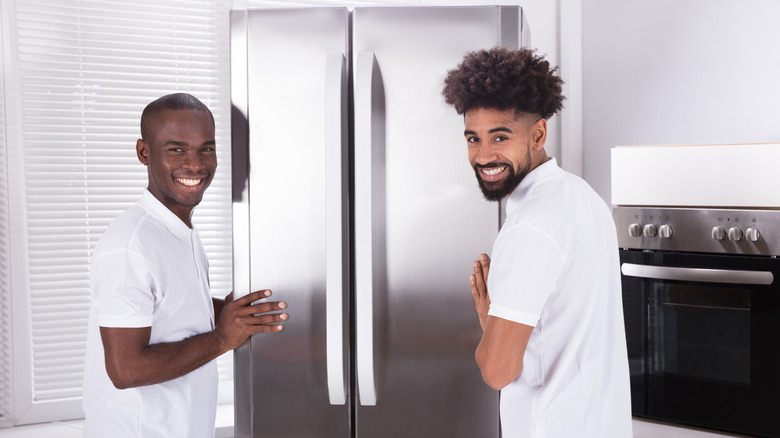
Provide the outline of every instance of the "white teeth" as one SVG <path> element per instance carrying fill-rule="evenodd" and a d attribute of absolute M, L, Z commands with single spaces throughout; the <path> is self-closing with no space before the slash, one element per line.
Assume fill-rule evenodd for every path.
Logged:
<path fill-rule="evenodd" d="M 184 185 L 189 186 L 194 186 L 200 183 L 201 179 L 193 179 L 177 178 L 177 182 L 178 181 Z"/>
<path fill-rule="evenodd" d="M 484 173 L 489 176 L 493 176 L 498 174 L 502 172 L 505 168 L 505 167 L 501 166 L 503 167 L 488 168 L 482 169 L 483 173 Z"/>

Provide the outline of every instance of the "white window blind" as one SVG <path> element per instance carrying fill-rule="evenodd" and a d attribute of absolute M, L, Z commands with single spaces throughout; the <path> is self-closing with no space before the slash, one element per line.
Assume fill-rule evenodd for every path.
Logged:
<path fill-rule="evenodd" d="M 219 166 L 216 177 L 193 217 L 209 257 L 212 292 L 221 298 L 232 289 L 230 157 L 229 46 L 229 2 L 208 0 L 2 0 L 5 46 L 4 56 L 6 136 L 0 163 L 8 172 L 0 182 L 0 213 L 5 223 L 0 229 L 0 267 L 3 271 L 0 324 L 12 324 L 12 338 L 3 330 L 0 364 L 4 377 L 8 366 L 13 377 L 13 406 L 3 413 L 15 424 L 81 417 L 81 394 L 86 327 L 89 301 L 89 261 L 93 247 L 112 219 L 138 200 L 146 183 L 146 170 L 135 157 L 135 140 L 140 137 L 139 120 L 144 105 L 161 95 L 181 91 L 193 94 L 211 108 L 215 118 Z M 232 354 L 220 357 L 221 401 L 232 401 Z M 4 378 L 0 379 L 1 409 L 8 404 Z"/>
<path fill-rule="evenodd" d="M 9 426 L 8 412 L 11 408 L 11 374 L 10 335 L 11 331 L 10 310 L 10 269 L 8 253 L 9 248 L 8 229 L 8 198 L 7 175 L 5 114 L 4 71 L 5 62 L 3 58 L 4 53 L 2 49 L 4 41 L 3 22 L 0 14 L 0 428 Z"/>

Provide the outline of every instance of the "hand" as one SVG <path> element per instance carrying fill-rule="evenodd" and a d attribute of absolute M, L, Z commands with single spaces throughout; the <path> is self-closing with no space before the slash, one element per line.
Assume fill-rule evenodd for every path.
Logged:
<path fill-rule="evenodd" d="M 487 287 L 487 281 L 490 265 L 489 257 L 485 254 L 480 254 L 479 259 L 473 262 L 473 267 L 474 273 L 470 277 L 470 286 L 476 309 L 482 329 L 485 329 L 490 302 Z"/>
<path fill-rule="evenodd" d="M 288 313 L 269 313 L 287 308 L 287 304 L 283 301 L 273 302 L 267 302 L 252 304 L 254 301 L 271 296 L 271 290 L 264 290 L 251 293 L 233 301 L 232 292 L 226 297 L 224 306 L 220 314 L 215 331 L 229 350 L 235 349 L 253 334 L 261 333 L 280 332 L 283 328 L 282 324 L 277 324 L 288 319 Z"/>
<path fill-rule="evenodd" d="M 150 344 L 152 327 L 100 327 L 100 332 L 105 352 L 106 369 L 111 380 L 117 388 L 122 389 L 164 382 L 187 374 L 222 354 L 239 346 L 252 334 L 267 332 L 278 332 L 282 330 L 281 322 L 288 320 L 288 313 L 268 313 L 287 308 L 286 302 L 273 302 L 253 304 L 251 302 L 271 296 L 270 290 L 254 292 L 235 300 L 231 294 L 224 300 L 215 300 L 221 307 L 216 327 L 213 331 L 199 334 L 180 341 L 154 344 Z"/>
<path fill-rule="evenodd" d="M 214 297 L 212 299 L 214 309 L 215 321 L 218 321 L 222 310 L 225 305 L 233 300 L 233 292 L 231 291 L 226 297 L 222 299 Z"/>

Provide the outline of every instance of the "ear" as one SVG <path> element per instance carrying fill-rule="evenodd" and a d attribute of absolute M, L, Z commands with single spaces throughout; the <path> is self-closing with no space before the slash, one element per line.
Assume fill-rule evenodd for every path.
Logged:
<path fill-rule="evenodd" d="M 533 150 L 539 150 L 543 148 L 546 142 L 547 130 L 547 120 L 543 118 L 539 118 L 533 125 L 531 129 L 531 137 L 533 144 Z"/>
<path fill-rule="evenodd" d="M 150 149 L 149 145 L 142 139 L 138 139 L 136 143 L 136 148 L 137 156 L 140 162 L 145 165 L 148 165 L 149 161 L 149 157 Z"/>

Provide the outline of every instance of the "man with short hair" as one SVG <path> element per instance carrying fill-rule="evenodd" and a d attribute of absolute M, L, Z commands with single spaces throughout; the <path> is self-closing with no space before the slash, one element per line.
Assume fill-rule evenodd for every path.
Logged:
<path fill-rule="evenodd" d="M 137 158 L 147 167 L 148 187 L 139 201 L 111 223 L 94 250 L 91 267 L 91 306 L 88 330 L 83 404 L 85 412 L 84 437 L 192 437 L 214 438 L 218 378 L 215 358 L 237 347 L 254 333 L 281 332 L 287 313 L 269 313 L 287 308 L 284 302 L 251 303 L 272 294 L 267 290 L 254 292 L 233 301 L 231 292 L 223 301 L 210 296 L 207 258 L 197 231 L 192 227 L 191 216 L 213 178 L 217 166 L 214 119 L 208 107 L 190 94 L 178 93 L 161 97 L 145 107 L 141 119 L 141 137 L 136 144 Z"/>
<path fill-rule="evenodd" d="M 467 54 L 461 64 L 447 75 L 443 92 L 446 101 L 464 116 L 468 157 L 485 198 L 494 202 L 506 198 L 506 219 L 494 243 L 491 258 L 483 253 L 474 264 L 470 284 L 483 335 L 475 353 L 486 384 L 501 392 L 500 409 L 503 438 L 631 438 L 630 392 L 616 232 L 610 212 L 603 200 L 580 178 L 562 170 L 544 150 L 548 119 L 562 108 L 561 81 L 543 58 L 532 51 L 497 48 Z"/>

